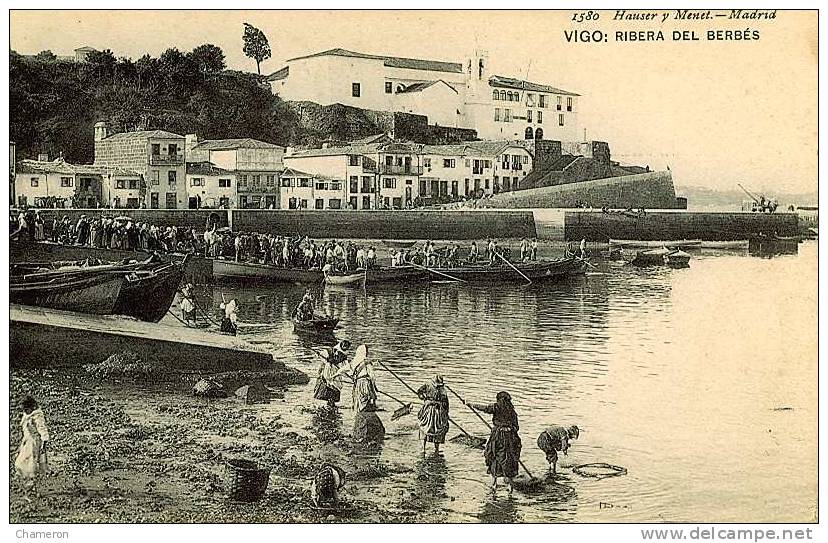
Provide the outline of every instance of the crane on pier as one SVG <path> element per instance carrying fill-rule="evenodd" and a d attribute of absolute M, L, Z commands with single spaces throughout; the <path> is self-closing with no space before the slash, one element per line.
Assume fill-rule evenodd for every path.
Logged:
<path fill-rule="evenodd" d="M 767 199 L 763 194 L 758 198 L 739 183 L 736 184 L 753 200 L 754 204 L 751 211 L 765 213 L 763 212 L 774 213 L 778 206 L 778 202 L 775 200 Z"/>

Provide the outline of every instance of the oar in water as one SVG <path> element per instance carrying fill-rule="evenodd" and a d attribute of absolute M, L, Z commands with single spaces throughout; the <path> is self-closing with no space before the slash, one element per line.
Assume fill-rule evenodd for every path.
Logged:
<path fill-rule="evenodd" d="M 528 277 L 516 267 L 507 259 L 502 255 L 496 251 L 493 253 L 498 256 L 502 260 L 506 263 L 514 270 L 523 277 L 527 281 L 527 285 L 532 283 L 531 279 Z"/>
<path fill-rule="evenodd" d="M 396 409 L 392 415 L 391 420 L 393 421 L 411 413 L 412 409 L 412 403 L 407 403 L 386 392 L 377 389 L 377 392 L 399 403 L 402 407 Z M 319 352 L 314 349 L 310 349 L 319 357 L 328 360 Z M 353 385 L 354 383 L 351 379 L 343 378 L 347 383 Z"/>
<path fill-rule="evenodd" d="M 473 436 L 464 430 L 462 427 L 449 417 L 448 420 L 464 434 L 469 441 L 469 446 L 477 448 L 480 438 Z M 383 363 L 378 361 L 379 365 L 394 376 L 398 380 L 410 391 L 416 396 L 420 397 L 415 390 L 410 386 L 397 374 Z"/>
<path fill-rule="evenodd" d="M 480 415 L 480 413 L 469 404 L 457 393 L 453 389 L 447 385 L 444 386 L 451 392 L 479 418 L 488 428 L 491 432 L 492 427 L 486 419 Z M 531 479 L 536 479 L 528 469 L 522 461 L 523 460 L 518 459 L 518 463 L 524 470 Z"/>
<path fill-rule="evenodd" d="M 421 266 L 415 263 L 411 262 L 409 264 L 419 269 L 423 269 L 425 270 L 458 282 L 466 282 L 466 281 L 450 275 L 425 266 Z"/>

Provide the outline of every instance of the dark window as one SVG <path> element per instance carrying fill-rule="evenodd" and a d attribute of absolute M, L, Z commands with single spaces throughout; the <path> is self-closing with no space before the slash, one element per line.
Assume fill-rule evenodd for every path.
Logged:
<path fill-rule="evenodd" d="M 328 203 L 328 207 L 331 209 L 340 209 L 341 207 L 341 200 L 339 199 L 329 199 Z"/>
<path fill-rule="evenodd" d="M 527 110 L 526 117 L 527 122 L 531 123 L 532 121 L 532 110 Z"/>
<path fill-rule="evenodd" d="M 525 131 L 525 139 L 527 139 L 528 140 L 533 138 L 533 131 L 532 127 L 527 127 Z"/>
<path fill-rule="evenodd" d="M 175 156 L 177 153 L 177 144 L 168 144 L 168 155 L 171 156 Z"/>
<path fill-rule="evenodd" d="M 390 82 L 385 82 L 385 93 L 388 94 L 392 94 L 393 90 L 392 89 L 392 83 Z"/>
<path fill-rule="evenodd" d="M 542 128 L 537 128 L 535 132 L 535 139 L 538 140 L 542 140 L 543 138 L 543 132 Z"/>
<path fill-rule="evenodd" d="M 40 178 L 34 177 L 30 179 L 32 188 L 33 187 L 38 187 L 39 185 L 39 179 Z"/>
<path fill-rule="evenodd" d="M 161 155 L 160 154 L 160 144 L 152 144 L 151 147 L 151 151 L 153 156 Z"/>
<path fill-rule="evenodd" d="M 137 189 L 138 187 L 138 180 L 136 179 L 130 179 L 128 182 L 129 189 Z"/>
<path fill-rule="evenodd" d="M 322 199 L 316 199 L 315 202 L 315 209 L 322 210 L 320 209 L 324 209 L 324 200 Z"/>
<path fill-rule="evenodd" d="M 359 166 L 359 156 L 357 155 L 350 155 L 349 158 L 349 162 L 350 166 Z"/>
<path fill-rule="evenodd" d="M 559 114 L 559 126 L 564 126 L 564 114 Z"/>
<path fill-rule="evenodd" d="M 231 179 L 219 179 L 218 182 L 218 186 L 224 188 L 230 187 L 231 185 Z"/>
<path fill-rule="evenodd" d="M 499 100 L 499 91 L 495 90 L 493 92 L 492 98 L 493 96 L 493 100 Z"/>
<path fill-rule="evenodd" d="M 169 193 L 169 191 L 166 195 L 166 209 L 173 209 L 177 208 L 177 196 L 175 192 Z"/>
<path fill-rule="evenodd" d="M 362 199 L 362 209 L 370 209 L 370 197 L 365 195 Z"/>
<path fill-rule="evenodd" d="M 352 83 L 352 96 L 355 97 L 360 97 L 360 83 Z"/>
<path fill-rule="evenodd" d="M 537 122 L 538 124 L 542 124 L 543 120 L 542 112 L 540 111 L 538 111 L 537 118 Z"/>
<path fill-rule="evenodd" d="M 168 181 L 170 187 L 175 186 L 177 179 L 177 173 L 175 170 L 172 170 L 168 171 Z"/>
<path fill-rule="evenodd" d="M 567 111 L 571 112 L 573 109 L 573 101 L 572 97 L 567 97 Z"/>

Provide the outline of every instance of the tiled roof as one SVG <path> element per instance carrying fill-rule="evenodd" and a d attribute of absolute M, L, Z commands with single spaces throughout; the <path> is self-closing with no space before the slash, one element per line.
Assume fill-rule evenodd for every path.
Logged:
<path fill-rule="evenodd" d="M 295 158 L 322 156 L 357 155 L 376 153 L 379 148 L 385 144 L 379 143 L 372 143 L 370 144 L 358 144 L 346 146 L 310 149 L 302 150 L 297 150 L 292 154 L 286 158 L 297 157 Z"/>
<path fill-rule="evenodd" d="M 291 168 L 287 168 L 281 172 L 280 177 L 304 177 L 309 178 L 318 177 L 314 174 L 312 174 Z"/>
<path fill-rule="evenodd" d="M 98 51 L 94 48 L 89 46 L 83 46 L 78 48 L 74 49 L 74 51 L 93 52 Z"/>
<path fill-rule="evenodd" d="M 186 163 L 186 175 L 203 175 L 208 176 L 229 175 L 233 175 L 234 173 L 228 170 L 221 168 L 210 162 L 203 162 Z"/>
<path fill-rule="evenodd" d="M 147 131 L 124 132 L 113 134 L 104 139 L 106 140 L 138 139 L 185 139 L 183 136 L 162 130 L 153 130 Z"/>
<path fill-rule="evenodd" d="M 441 80 L 435 80 L 423 82 L 415 83 L 398 92 L 398 94 L 411 93 L 416 92 L 420 92 L 432 86 L 437 83 L 441 83 L 456 93 L 458 92 L 447 83 Z"/>
<path fill-rule="evenodd" d="M 524 147 L 511 141 L 481 140 L 483 141 L 472 141 L 460 144 L 440 145 L 427 145 L 423 147 L 422 153 L 428 155 L 459 156 L 498 156 L 506 149 L 510 147 Z"/>
<path fill-rule="evenodd" d="M 369 59 L 382 60 L 385 66 L 399 68 L 437 71 L 453 73 L 463 73 L 463 66 L 459 63 L 399 57 L 371 55 L 338 48 L 325 51 L 309 55 L 293 58 L 287 62 L 323 56 L 336 56 Z"/>
<path fill-rule="evenodd" d="M 88 175 L 107 175 L 128 176 L 141 177 L 140 173 L 134 171 L 117 168 L 110 168 L 94 164 L 76 165 L 65 162 L 62 158 L 52 161 L 23 160 L 19 163 L 16 172 L 19 173 L 50 173 Z"/>
<path fill-rule="evenodd" d="M 207 140 L 198 143 L 193 149 L 196 150 L 222 150 L 247 149 L 283 149 L 281 146 L 249 138 L 239 138 L 235 139 Z"/>
<path fill-rule="evenodd" d="M 349 143 L 352 145 L 367 144 L 375 143 L 388 142 L 392 141 L 390 137 L 387 134 L 383 133 L 369 136 L 364 138 L 353 140 Z"/>
<path fill-rule="evenodd" d="M 269 75 L 266 79 L 268 81 L 273 81 L 285 79 L 289 74 L 289 67 L 287 66 Z"/>
<path fill-rule="evenodd" d="M 518 79 L 496 75 L 492 75 L 489 80 L 490 86 L 495 87 L 511 88 L 516 89 L 538 92 L 544 92 L 552 94 L 557 94 L 573 96 L 580 96 L 579 94 L 549 86 L 530 82 Z"/>

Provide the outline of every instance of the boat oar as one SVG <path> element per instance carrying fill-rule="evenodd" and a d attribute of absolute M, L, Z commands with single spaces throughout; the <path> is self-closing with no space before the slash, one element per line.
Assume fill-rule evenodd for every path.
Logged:
<path fill-rule="evenodd" d="M 507 264 L 527 281 L 527 285 L 532 283 L 531 279 L 530 279 L 507 259 L 502 255 L 495 250 L 494 254 Z"/>
<path fill-rule="evenodd" d="M 461 282 L 466 282 L 466 281 L 450 275 L 446 273 L 441 272 L 434 269 L 416 264 L 417 263 L 410 262 L 409 264 L 417 268 L 425 270 L 438 275 L 446 277 L 454 281 Z"/>
<path fill-rule="evenodd" d="M 476 409 L 469 404 L 457 393 L 451 388 L 447 385 L 444 386 L 451 392 L 479 418 L 488 428 L 491 432 L 492 427 L 488 421 L 483 417 L 480 414 Z M 528 469 L 525 465 L 522 460 L 518 459 L 518 463 L 524 470 L 531 479 L 536 479 Z"/>
<path fill-rule="evenodd" d="M 379 360 L 378 364 L 398 380 L 410 391 L 419 398 L 419 394 L 410 386 L 395 372 Z M 462 427 L 449 417 L 448 416 L 448 421 L 456 427 L 468 438 L 470 446 L 476 447 L 480 438 L 473 436 L 464 430 Z"/>

